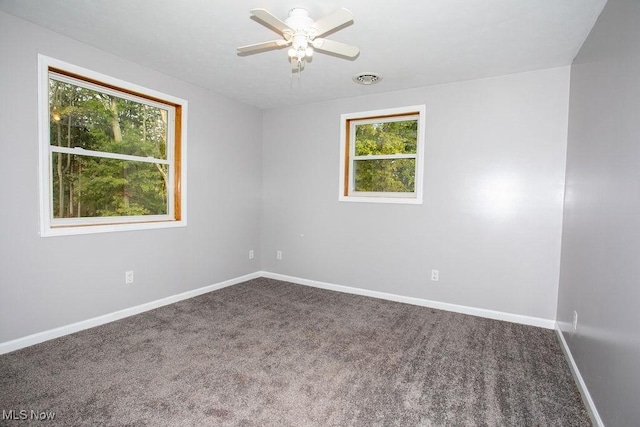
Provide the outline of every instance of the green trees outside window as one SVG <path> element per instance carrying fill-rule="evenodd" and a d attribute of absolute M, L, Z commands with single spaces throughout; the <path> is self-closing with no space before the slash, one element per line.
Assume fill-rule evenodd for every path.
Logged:
<path fill-rule="evenodd" d="M 187 181 L 186 158 L 188 101 L 183 99 L 43 55 L 38 53 L 39 202 L 40 236 L 45 237 L 181 227 L 187 226 L 186 208 Z"/>
<path fill-rule="evenodd" d="M 405 120 L 378 122 L 362 124 L 355 124 L 355 144 L 353 168 L 354 184 L 354 190 L 358 192 L 398 192 L 403 193 L 415 191 L 415 183 L 418 121 L 414 119 Z"/>
<path fill-rule="evenodd" d="M 339 201 L 351 202 L 409 204 L 422 204 L 423 196 L 423 185 L 426 105 L 414 105 L 370 111 L 341 114 Z"/>
<path fill-rule="evenodd" d="M 169 213 L 170 162 L 168 158 L 169 138 L 169 107 L 165 108 L 127 94 L 118 97 L 112 90 L 102 90 L 94 85 L 77 82 L 67 76 L 50 73 L 49 82 L 49 124 L 51 193 L 52 199 L 51 213 L 53 218 L 82 218 L 128 216 L 165 215 Z"/>

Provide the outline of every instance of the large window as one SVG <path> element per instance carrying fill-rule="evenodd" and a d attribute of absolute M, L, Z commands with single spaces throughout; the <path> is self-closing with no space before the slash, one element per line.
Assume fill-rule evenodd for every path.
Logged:
<path fill-rule="evenodd" d="M 184 164 L 186 113 L 186 101 L 150 90 L 40 55 L 40 110 L 41 236 L 167 227 L 185 225 L 185 175 Z"/>
<path fill-rule="evenodd" d="M 351 201 L 395 203 L 422 203 L 422 170 L 424 143 L 424 106 L 409 107 L 349 114 L 342 115 L 340 201 Z"/>

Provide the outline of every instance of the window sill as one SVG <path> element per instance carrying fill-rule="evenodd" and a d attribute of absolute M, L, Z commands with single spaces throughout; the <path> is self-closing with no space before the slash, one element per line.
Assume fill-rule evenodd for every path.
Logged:
<path fill-rule="evenodd" d="M 164 221 L 137 223 L 110 224 L 100 225 L 65 226 L 42 228 L 40 234 L 41 237 L 48 237 L 74 235 L 90 234 L 114 232 L 143 230 L 169 228 L 186 227 L 187 224 L 185 220 L 179 221 Z"/>
<path fill-rule="evenodd" d="M 360 196 L 340 196 L 339 199 L 340 202 L 349 202 L 372 203 L 397 204 L 409 204 L 418 205 L 422 204 L 422 198 L 390 197 L 382 197 Z"/>

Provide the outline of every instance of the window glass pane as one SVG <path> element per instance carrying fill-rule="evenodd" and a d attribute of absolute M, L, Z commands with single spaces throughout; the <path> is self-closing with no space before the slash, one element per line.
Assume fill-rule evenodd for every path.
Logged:
<path fill-rule="evenodd" d="M 384 160 L 358 160 L 354 161 L 354 190 L 358 192 L 415 192 L 415 159 L 386 159 Z"/>
<path fill-rule="evenodd" d="M 77 218 L 145 215 L 163 215 L 168 213 L 167 188 L 167 166 L 160 164 L 120 160 L 53 152 L 52 156 L 53 218 Z"/>
<path fill-rule="evenodd" d="M 401 121 L 396 121 L 355 125 L 355 156 L 374 155 L 397 154 L 415 154 L 417 149 L 417 120 L 405 120 Z"/>
<path fill-rule="evenodd" d="M 50 78 L 49 86 L 50 144 L 65 147 L 78 147 L 88 150 L 166 159 L 166 153 L 168 129 L 168 110 L 110 95 Z"/>

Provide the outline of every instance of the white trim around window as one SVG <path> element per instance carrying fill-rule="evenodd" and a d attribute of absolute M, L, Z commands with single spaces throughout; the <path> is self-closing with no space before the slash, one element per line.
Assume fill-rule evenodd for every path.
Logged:
<path fill-rule="evenodd" d="M 39 137 L 39 181 L 40 233 L 41 237 L 122 231 L 180 227 L 187 226 L 187 180 L 186 160 L 187 136 L 187 101 L 173 96 L 169 95 L 39 54 L 38 59 L 38 115 Z M 166 124 L 167 136 L 162 156 L 139 155 L 106 151 L 96 151 L 82 147 L 64 146 L 60 144 L 52 144 L 51 137 L 50 79 L 105 94 L 166 111 Z M 166 208 L 159 214 L 142 214 L 111 216 L 94 216 L 62 217 L 58 214 L 54 215 L 54 191 L 52 158 L 63 155 L 119 162 L 130 162 L 138 165 L 155 164 L 154 168 L 165 168 Z M 60 120 L 54 113 L 53 120 Z"/>
<path fill-rule="evenodd" d="M 425 105 L 410 106 L 362 112 L 341 114 L 340 159 L 339 201 L 352 202 L 414 204 L 422 204 L 423 196 L 423 187 L 425 131 Z M 360 125 L 417 120 L 417 137 L 415 153 L 399 153 L 356 155 L 355 148 L 356 126 Z M 357 191 L 354 171 L 356 161 L 395 160 L 401 159 L 415 159 L 415 174 L 414 191 L 398 192 L 391 192 Z"/>

